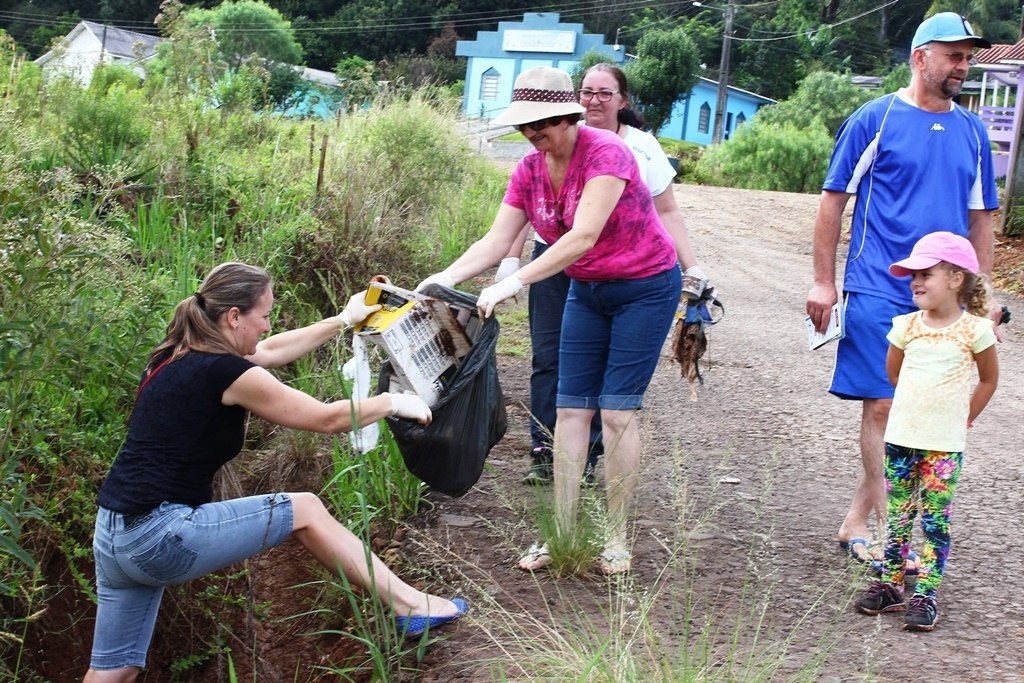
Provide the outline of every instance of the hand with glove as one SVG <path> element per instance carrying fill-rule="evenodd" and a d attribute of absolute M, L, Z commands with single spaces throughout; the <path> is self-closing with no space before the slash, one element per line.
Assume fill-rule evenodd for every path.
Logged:
<path fill-rule="evenodd" d="M 497 283 L 516 273 L 520 267 L 520 259 L 516 257 L 506 257 L 501 262 L 494 277 L 494 283 Z"/>
<path fill-rule="evenodd" d="M 432 419 L 432 414 L 428 405 L 417 394 L 393 393 L 388 393 L 391 401 L 392 409 L 391 416 L 396 417 L 415 420 L 421 424 L 426 425 L 430 423 Z"/>
<path fill-rule="evenodd" d="M 509 298 L 514 296 L 523 288 L 523 284 L 516 275 L 510 275 L 499 282 L 484 289 L 479 296 L 477 303 L 477 307 L 482 317 L 487 318 L 492 314 L 495 306 L 499 303 Z"/>
<path fill-rule="evenodd" d="M 699 265 L 694 265 L 684 271 L 684 275 L 695 277 L 706 282 L 708 279 L 707 275 Z"/>
<path fill-rule="evenodd" d="M 453 288 L 456 283 L 453 277 L 442 271 L 442 272 L 431 275 L 419 283 L 419 284 L 415 289 L 416 292 L 422 291 L 428 284 L 437 284 L 449 288 Z"/>
<path fill-rule="evenodd" d="M 699 265 L 694 265 L 684 271 L 682 281 L 681 301 L 687 299 L 695 299 L 700 297 L 704 289 L 707 285 L 707 277 L 705 273 Z"/>
<path fill-rule="evenodd" d="M 370 306 L 365 303 L 366 289 L 352 296 L 342 313 L 337 318 L 347 327 L 352 327 L 362 322 L 371 314 L 382 307 L 378 304 Z"/>

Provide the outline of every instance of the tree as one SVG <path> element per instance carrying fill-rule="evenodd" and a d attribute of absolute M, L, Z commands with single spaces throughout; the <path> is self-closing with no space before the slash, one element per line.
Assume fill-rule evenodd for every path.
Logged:
<path fill-rule="evenodd" d="M 259 0 L 229 0 L 213 9 L 195 9 L 187 11 L 185 17 L 188 23 L 195 26 L 206 25 L 213 29 L 220 53 L 227 63 L 237 68 L 255 55 L 264 60 L 281 64 L 295 65 L 302 62 L 302 51 L 295 38 L 290 22 L 277 11 Z"/>
<path fill-rule="evenodd" d="M 696 45 L 682 29 L 670 31 L 651 31 L 645 34 L 637 46 L 637 59 L 627 65 L 625 69 L 636 104 L 654 134 L 671 118 L 672 108 L 679 97 L 690 93 L 698 78 L 699 59 Z"/>
<path fill-rule="evenodd" d="M 809 75 L 802 81 L 793 96 L 775 105 L 765 108 L 758 112 L 755 121 L 766 124 L 787 125 L 797 129 L 808 129 L 814 127 L 818 121 L 823 124 L 829 136 L 834 136 L 842 122 L 854 111 L 872 97 L 868 92 L 853 85 L 848 75 L 824 71 L 819 71 Z"/>
<path fill-rule="evenodd" d="M 232 101 L 241 102 L 243 98 L 235 97 L 241 91 L 256 94 L 252 87 L 257 80 L 266 79 L 265 104 L 282 107 L 299 94 L 303 84 L 294 66 L 302 62 L 302 51 L 295 38 L 290 22 L 277 11 L 259 0 L 229 0 L 213 9 L 193 9 L 186 11 L 183 18 L 186 25 L 193 29 L 209 28 L 216 42 L 219 57 L 228 66 L 228 71 L 220 76 L 226 80 L 220 87 L 221 91 L 232 93 Z"/>

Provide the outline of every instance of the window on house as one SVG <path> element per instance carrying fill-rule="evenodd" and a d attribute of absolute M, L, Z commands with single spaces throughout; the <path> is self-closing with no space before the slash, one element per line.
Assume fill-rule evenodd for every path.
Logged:
<path fill-rule="evenodd" d="M 700 108 L 698 124 L 698 132 L 703 133 L 707 133 L 710 131 L 711 109 L 708 103 L 704 102 Z"/>
<path fill-rule="evenodd" d="M 495 69 L 490 68 L 483 74 L 481 83 L 480 96 L 480 100 L 496 100 L 498 96 L 500 81 L 500 75 Z"/>
<path fill-rule="evenodd" d="M 744 125 L 746 120 L 745 116 L 742 112 L 737 115 L 735 120 L 737 129 L 743 125 Z"/>

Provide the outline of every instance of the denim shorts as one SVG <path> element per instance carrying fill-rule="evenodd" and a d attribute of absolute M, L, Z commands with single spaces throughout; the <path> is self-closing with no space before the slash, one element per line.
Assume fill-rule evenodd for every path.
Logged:
<path fill-rule="evenodd" d="M 635 410 L 642 407 L 642 399 L 656 367 L 676 311 L 681 291 L 681 274 L 676 266 L 659 274 L 639 279 L 592 282 L 572 281 L 564 312 L 560 345 L 558 390 L 556 405 L 560 408 Z"/>
<path fill-rule="evenodd" d="M 889 344 L 886 337 L 892 327 L 892 318 L 917 310 L 914 306 L 897 303 L 884 298 L 857 292 L 845 293 L 843 316 L 844 334 L 838 343 L 833 374 L 829 391 L 840 398 L 851 400 L 878 399 L 891 399 L 894 394 L 894 388 L 889 380 L 886 368 L 886 360 Z"/>
<path fill-rule="evenodd" d="M 181 584 L 245 559 L 285 541 L 293 532 L 293 512 L 291 499 L 287 494 L 277 493 L 211 503 L 193 507 L 181 504 L 164 503 L 146 515 L 125 515 L 99 507 L 94 532 L 94 549 L 98 603 L 90 668 L 104 670 L 126 667 L 144 667 L 165 585 Z"/>

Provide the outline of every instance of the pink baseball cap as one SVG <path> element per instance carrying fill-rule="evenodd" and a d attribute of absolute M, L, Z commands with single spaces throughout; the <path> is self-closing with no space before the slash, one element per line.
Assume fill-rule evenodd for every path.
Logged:
<path fill-rule="evenodd" d="M 947 231 L 929 233 L 917 241 L 910 256 L 891 265 L 888 269 L 893 276 L 900 277 L 910 276 L 914 271 L 927 269 L 942 261 L 965 269 L 975 274 L 979 272 L 980 268 L 976 253 L 972 244 L 966 238 Z"/>

